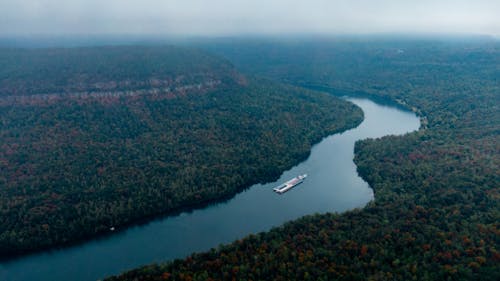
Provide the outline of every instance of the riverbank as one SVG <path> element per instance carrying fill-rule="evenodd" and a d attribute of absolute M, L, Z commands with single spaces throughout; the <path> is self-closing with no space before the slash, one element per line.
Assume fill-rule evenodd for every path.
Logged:
<path fill-rule="evenodd" d="M 109 236 L 130 226 L 155 218 L 203 206 L 215 201 L 227 199 L 258 181 L 269 181 L 278 177 L 280 173 L 306 158 L 312 145 L 328 135 L 356 126 L 362 119 L 361 109 L 327 95 L 242 75 L 226 60 L 198 50 L 161 46 L 116 46 L 110 47 L 23 50 L 19 49 L 0 50 L 0 57 L 6 61 L 1 77 L 0 112 L 2 123 L 0 130 L 0 186 L 1 223 L 0 228 L 0 256 L 5 260 L 37 251 L 72 245 L 100 236 Z M 139 69 L 130 65 L 142 65 Z"/>
<path fill-rule="evenodd" d="M 172 263 L 141 268 L 117 278 L 123 280 L 161 277 L 213 279 L 351 280 L 499 280 L 498 261 L 499 195 L 500 178 L 498 172 L 500 152 L 498 148 L 498 100 L 499 86 L 497 82 L 500 46 L 497 42 L 402 39 L 373 40 L 368 38 L 356 42 L 339 40 L 306 40 L 300 44 L 285 42 L 261 42 L 251 47 L 245 42 L 236 48 L 233 40 L 228 48 L 218 46 L 213 48 L 229 57 L 241 67 L 262 75 L 291 83 L 314 83 L 336 88 L 358 89 L 373 95 L 401 101 L 420 111 L 428 123 L 425 130 L 399 137 L 388 137 L 361 141 L 356 144 L 356 162 L 358 171 L 373 187 L 376 199 L 363 209 L 348 212 L 341 215 L 331 214 L 308 216 L 266 233 L 255 235 L 214 251 L 190 256 L 190 258 Z M 397 49 L 404 49 L 405 53 L 398 53 Z"/>
<path fill-rule="evenodd" d="M 162 261 L 185 257 L 191 253 L 207 250 L 223 243 L 228 243 L 254 233 L 265 231 L 291 220 L 310 214 L 328 212 L 342 212 L 363 206 L 373 198 L 372 189 L 357 175 L 356 167 L 352 161 L 355 140 L 368 137 L 378 137 L 388 134 L 401 134 L 418 128 L 418 118 L 413 114 L 396 109 L 378 105 L 365 100 L 359 100 L 358 104 L 364 110 L 366 119 L 356 128 L 326 138 L 312 148 L 310 155 L 304 162 L 283 173 L 276 182 L 255 185 L 224 203 L 212 205 L 207 208 L 182 213 L 174 217 L 169 217 L 140 226 L 136 226 L 105 239 L 95 240 L 72 247 L 28 256 L 0 265 L 0 279 L 5 280 L 66 280 L 70 278 L 74 280 L 93 280 L 131 268 L 157 261 Z M 301 173 L 309 173 L 309 179 L 283 196 L 277 196 L 272 190 L 277 184 Z M 31 269 L 28 273 L 25 268 Z"/>

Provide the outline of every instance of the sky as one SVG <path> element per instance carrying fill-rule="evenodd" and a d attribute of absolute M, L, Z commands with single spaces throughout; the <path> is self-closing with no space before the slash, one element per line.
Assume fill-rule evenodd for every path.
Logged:
<path fill-rule="evenodd" d="M 0 0 L 0 35 L 92 35 L 115 34 L 191 36 L 195 35 L 210 36 L 252 34 L 332 34 L 425 33 L 476 34 L 500 36 L 500 0 L 257 0 Z"/>

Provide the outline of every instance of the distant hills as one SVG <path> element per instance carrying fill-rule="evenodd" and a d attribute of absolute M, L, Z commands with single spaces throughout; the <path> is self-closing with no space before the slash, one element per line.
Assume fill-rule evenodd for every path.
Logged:
<path fill-rule="evenodd" d="M 4 99 L 16 100 L 20 101 L 32 99 L 38 101 L 64 97 L 92 97 L 96 98 L 103 97 L 130 95 L 132 90 L 137 94 L 163 95 L 172 96 L 181 95 L 191 92 L 205 92 L 210 89 L 214 89 L 218 84 L 243 83 L 243 76 L 237 73 L 232 65 L 228 62 L 199 51 L 166 46 L 162 47 L 141 47 L 128 46 L 124 47 L 65 48 L 55 49 L 1 49 L 0 56 L 0 63 L 4 66 L 0 70 L 0 97 Z"/>

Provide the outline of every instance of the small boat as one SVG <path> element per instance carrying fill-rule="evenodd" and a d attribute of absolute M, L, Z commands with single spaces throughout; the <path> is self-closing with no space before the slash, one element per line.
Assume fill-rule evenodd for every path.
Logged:
<path fill-rule="evenodd" d="M 281 194 L 289 190 L 299 184 L 302 183 L 307 176 L 307 174 L 303 174 L 305 175 L 300 175 L 278 186 L 272 189 L 275 191 L 275 192 Z"/>

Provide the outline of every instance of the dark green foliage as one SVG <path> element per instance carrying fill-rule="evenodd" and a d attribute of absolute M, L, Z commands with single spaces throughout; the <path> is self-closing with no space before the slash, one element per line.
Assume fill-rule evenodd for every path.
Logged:
<path fill-rule="evenodd" d="M 190 84 L 202 82 L 209 78 L 226 81 L 232 81 L 238 75 L 230 63 L 224 60 L 195 50 L 164 46 L 160 47 L 149 47 L 125 46 L 115 47 L 108 47 L 46 49 L 0 49 L 0 96 L 16 96 L 60 93 L 65 94 L 84 91 L 134 90 L 154 87 L 160 85 L 169 86 L 177 81 L 183 84 Z"/>
<path fill-rule="evenodd" d="M 261 48 L 221 47 L 237 65 L 251 71 L 286 81 L 305 85 L 336 89 L 351 93 L 360 91 L 376 97 L 388 98 L 416 111 L 423 116 L 423 128 L 418 132 L 403 136 L 361 141 L 356 144 L 355 159 L 360 174 L 375 189 L 375 200 L 362 210 L 356 210 L 340 215 L 327 214 L 306 217 L 266 233 L 254 235 L 207 253 L 198 254 L 163 265 L 149 266 L 126 273 L 115 279 L 122 280 L 404 280 L 500 280 L 500 172 L 500 113 L 499 109 L 500 99 L 500 44 L 496 42 L 483 42 L 449 43 L 413 41 L 394 42 L 375 41 L 371 42 L 316 42 L 301 44 L 268 44 Z M 261 60 L 254 64 L 252 54 L 257 54 Z"/>
<path fill-rule="evenodd" d="M 120 95 L 116 98 L 69 96 L 64 92 L 54 101 L 29 97 L 30 101 L 12 105 L 7 103 L 0 107 L 0 255 L 7 256 L 71 242 L 109 231 L 110 227 L 117 227 L 136 222 L 148 217 L 198 205 L 231 196 L 254 183 L 271 180 L 307 156 L 313 143 L 330 134 L 353 127 L 362 120 L 362 112 L 352 105 L 327 95 L 261 80 L 224 81 L 211 89 L 184 93 L 164 98 L 166 94 Z M 169 51 L 167 47 L 165 55 L 159 48 L 158 64 L 163 65 L 164 56 L 189 73 L 211 70 L 210 65 L 220 74 L 210 76 L 243 78 L 230 68 L 229 74 L 218 68 L 221 63 L 200 63 L 200 68 L 189 58 L 174 60 L 169 56 L 177 56 L 177 51 Z M 134 64 L 142 65 L 141 48 L 111 49 L 119 66 L 128 53 L 135 54 Z M 100 58 L 103 54 L 97 49 L 83 49 L 85 55 L 87 51 Z M 49 50 L 56 59 L 61 51 L 63 58 L 69 50 Z M 146 61 L 155 61 L 146 48 Z M 87 61 L 73 68 L 84 69 Z M 74 49 L 71 58 L 83 50 Z M 105 64 L 112 71 L 113 65 Z"/>

